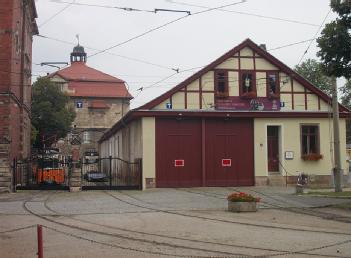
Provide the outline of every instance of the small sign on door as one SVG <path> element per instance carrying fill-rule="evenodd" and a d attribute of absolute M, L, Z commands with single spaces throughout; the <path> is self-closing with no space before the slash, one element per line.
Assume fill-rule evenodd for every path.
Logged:
<path fill-rule="evenodd" d="M 176 167 L 184 167 L 184 160 L 182 160 L 178 159 L 180 160 L 175 160 L 174 165 Z"/>
<path fill-rule="evenodd" d="M 222 167 L 231 167 L 231 161 L 233 160 L 229 159 L 222 159 Z"/>

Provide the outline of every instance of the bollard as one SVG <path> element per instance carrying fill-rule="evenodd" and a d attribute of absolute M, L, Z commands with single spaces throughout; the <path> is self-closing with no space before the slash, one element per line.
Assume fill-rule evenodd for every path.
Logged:
<path fill-rule="evenodd" d="M 43 258 L 43 244 L 42 229 L 42 225 L 39 225 L 38 223 L 37 228 L 37 232 L 38 248 L 38 258 Z"/>

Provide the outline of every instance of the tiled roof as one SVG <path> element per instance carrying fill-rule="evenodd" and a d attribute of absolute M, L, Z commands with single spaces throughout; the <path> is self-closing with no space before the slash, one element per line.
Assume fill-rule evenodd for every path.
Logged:
<path fill-rule="evenodd" d="M 124 81 L 120 79 L 104 73 L 97 70 L 88 66 L 83 62 L 73 62 L 70 67 L 65 68 L 54 73 L 48 77 L 59 76 L 68 82 L 68 95 L 72 97 L 104 97 L 113 98 L 117 97 L 122 98 L 132 98 L 125 85 Z"/>
<path fill-rule="evenodd" d="M 116 82 L 124 82 L 124 81 L 120 79 L 104 73 L 97 70 L 88 66 L 83 62 L 74 62 L 68 67 L 58 71 L 51 75 L 51 76 L 56 75 L 58 75 L 64 79 L 69 81 L 73 80 L 84 81 L 95 81 Z"/>
<path fill-rule="evenodd" d="M 72 97 L 115 97 L 128 98 L 132 98 L 132 97 L 126 88 L 123 82 L 118 83 L 104 82 L 91 82 L 81 81 L 83 82 L 75 81 L 69 81 L 68 86 L 69 90 L 68 95 Z"/>

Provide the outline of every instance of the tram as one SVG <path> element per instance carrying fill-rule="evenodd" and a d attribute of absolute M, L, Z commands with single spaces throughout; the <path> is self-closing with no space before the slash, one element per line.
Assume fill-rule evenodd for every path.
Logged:
<path fill-rule="evenodd" d="M 63 184 L 65 181 L 65 168 L 62 161 L 62 156 L 57 148 L 48 148 L 41 151 L 37 156 L 37 164 L 33 168 L 33 174 L 35 177 L 38 184 Z"/>

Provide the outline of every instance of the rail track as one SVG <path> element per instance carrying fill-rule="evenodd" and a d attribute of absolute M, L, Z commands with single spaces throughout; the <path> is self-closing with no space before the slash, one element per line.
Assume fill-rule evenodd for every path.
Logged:
<path fill-rule="evenodd" d="M 228 249 L 255 250 L 262 253 L 270 253 L 266 255 L 260 255 L 256 257 L 270 257 L 292 254 L 302 254 L 310 256 L 325 257 L 349 257 L 338 255 L 333 256 L 309 253 L 310 252 L 333 246 L 342 245 L 351 242 L 351 240 L 347 240 L 329 245 L 319 246 L 319 247 L 292 252 L 288 250 L 282 250 L 270 248 L 264 248 L 233 244 L 228 244 L 211 241 L 207 241 L 183 237 L 173 236 L 123 228 L 121 227 L 111 226 L 76 218 L 71 215 L 63 214 L 51 208 L 49 204 L 52 194 L 50 194 L 45 200 L 33 201 L 36 196 L 31 196 L 27 199 L 23 201 L 22 208 L 30 214 L 43 220 L 56 226 L 43 225 L 48 229 L 67 236 L 91 242 L 92 243 L 147 254 L 180 257 L 196 257 L 190 252 L 201 253 L 201 257 L 207 256 L 216 257 L 255 257 L 255 256 L 245 254 L 245 251 L 240 253 L 231 251 L 221 251 L 220 249 Z M 136 207 L 144 209 L 144 211 L 137 211 L 134 213 L 151 212 L 157 212 L 198 219 L 224 223 L 245 225 L 255 227 L 268 227 L 272 229 L 331 234 L 340 235 L 351 236 L 351 233 L 304 229 L 246 223 L 189 214 L 179 211 L 166 209 L 162 207 L 158 207 L 150 202 L 146 206 L 144 201 L 139 199 L 124 192 L 119 192 L 119 197 L 109 192 L 103 192 L 107 195 L 120 202 Z M 129 246 L 98 241 L 81 233 L 87 233 L 125 240 L 133 244 Z M 52 215 L 44 215 L 34 209 L 28 205 L 32 202 L 40 202 Z M 136 243 L 146 245 L 150 247 L 158 246 L 168 250 L 167 252 L 161 251 L 151 251 L 147 248 L 135 247 Z M 218 195 L 211 193 L 203 193 L 207 197 L 211 195 L 215 198 L 224 199 Z M 66 219 L 80 222 L 86 226 L 78 226 L 73 223 L 67 221 Z M 180 250 L 184 253 L 189 252 L 189 254 L 174 254 L 175 249 Z M 99 230 L 91 228 L 89 225 L 99 226 Z M 206 245 L 207 248 L 199 247 L 193 247 L 197 245 Z M 106 232 L 107 229 L 115 231 L 113 232 Z M 175 244 L 176 240 L 182 244 Z M 106 231 L 100 230 L 102 226 Z M 158 240 L 150 240 L 153 237 Z M 14 229 L 14 231 L 22 230 L 21 229 Z M 85 215 L 83 214 L 72 214 L 75 215 Z M 84 213 L 88 215 L 93 213 Z M 106 213 L 110 215 L 115 213 Z M 197 192 L 193 194 L 201 194 Z M 72 230 L 75 232 L 67 232 Z M 63 229 L 69 229 L 68 231 Z"/>

